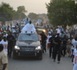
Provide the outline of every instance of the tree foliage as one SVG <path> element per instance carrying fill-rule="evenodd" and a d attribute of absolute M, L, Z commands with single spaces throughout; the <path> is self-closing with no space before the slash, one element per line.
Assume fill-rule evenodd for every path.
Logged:
<path fill-rule="evenodd" d="M 50 3 L 46 4 L 48 12 L 48 15 L 50 22 L 51 23 L 55 25 L 69 25 L 76 24 L 77 22 L 77 16 L 76 18 L 77 14 L 77 5 L 76 5 L 74 0 L 54 0 L 50 1 Z"/>
<path fill-rule="evenodd" d="M 17 14 L 19 19 L 25 18 L 26 16 L 25 17 L 25 12 L 27 12 L 27 9 L 26 11 L 24 6 L 19 6 L 17 9 Z"/>
<path fill-rule="evenodd" d="M 28 17 L 32 19 L 38 19 L 38 15 L 37 14 L 32 12 L 33 13 L 29 13 Z"/>
<path fill-rule="evenodd" d="M 4 3 L 3 2 L 0 6 L 0 19 L 6 21 L 7 20 L 11 20 L 12 18 L 13 13 L 11 12 L 13 12 L 13 8 L 9 6 L 11 5 Z"/>
<path fill-rule="evenodd" d="M 17 11 L 21 13 L 22 12 L 23 13 L 27 12 L 27 9 L 26 11 L 24 6 L 19 6 L 17 9 Z"/>
<path fill-rule="evenodd" d="M 0 5 L 0 21 L 7 21 L 17 19 L 21 19 L 25 17 L 26 17 L 25 12 L 28 12 L 26 11 L 24 6 L 19 6 L 17 9 L 17 11 L 12 8 L 9 4 L 3 3 Z"/>

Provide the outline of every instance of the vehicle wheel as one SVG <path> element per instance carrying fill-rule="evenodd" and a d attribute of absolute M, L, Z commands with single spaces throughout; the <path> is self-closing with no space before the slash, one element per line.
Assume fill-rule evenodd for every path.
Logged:
<path fill-rule="evenodd" d="M 43 56 L 42 58 L 42 54 L 39 58 L 39 60 L 42 60 Z"/>
<path fill-rule="evenodd" d="M 13 59 L 17 59 L 18 58 L 17 55 L 16 56 L 13 52 Z"/>

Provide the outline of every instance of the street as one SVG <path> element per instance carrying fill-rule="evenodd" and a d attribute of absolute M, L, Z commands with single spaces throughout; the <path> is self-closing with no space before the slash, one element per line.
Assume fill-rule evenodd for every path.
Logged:
<path fill-rule="evenodd" d="M 48 50 L 47 52 L 43 54 L 43 59 L 42 60 L 30 59 L 21 59 L 15 60 L 11 58 L 9 58 L 9 64 L 8 65 L 9 69 L 7 70 L 72 70 L 72 67 L 73 65 L 71 61 L 71 58 L 67 56 L 66 57 L 62 57 L 61 60 L 60 64 L 58 64 L 56 60 L 56 62 L 53 62 L 52 58 L 49 58 L 48 54 Z"/>

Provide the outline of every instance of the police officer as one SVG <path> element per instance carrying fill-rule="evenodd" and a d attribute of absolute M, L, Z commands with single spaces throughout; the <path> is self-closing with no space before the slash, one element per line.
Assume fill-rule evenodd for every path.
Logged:
<path fill-rule="evenodd" d="M 68 40 L 66 35 L 64 35 L 64 37 L 62 39 L 63 44 L 62 45 L 62 55 L 65 56 L 66 55 L 66 51 L 67 41 Z"/>
<path fill-rule="evenodd" d="M 56 34 L 54 38 L 53 44 L 54 42 L 53 51 L 53 58 L 55 62 L 56 58 L 57 57 L 58 64 L 59 62 L 60 64 L 61 52 L 61 39 L 59 35 L 60 34 Z"/>
<path fill-rule="evenodd" d="M 51 35 L 51 37 L 49 39 L 50 44 L 49 47 L 49 56 L 50 58 L 52 53 L 52 55 L 52 59 L 53 57 L 52 51 L 53 53 L 53 49 L 54 43 L 53 44 L 54 36 L 55 35 Z"/>
<path fill-rule="evenodd" d="M 43 51 L 44 52 L 46 52 L 46 41 L 47 37 L 43 31 L 40 35 L 41 35 L 41 43 Z"/>
<path fill-rule="evenodd" d="M 10 32 L 7 37 L 8 43 L 8 53 L 9 57 L 11 57 L 12 51 L 15 44 L 15 39 L 11 32 Z"/>

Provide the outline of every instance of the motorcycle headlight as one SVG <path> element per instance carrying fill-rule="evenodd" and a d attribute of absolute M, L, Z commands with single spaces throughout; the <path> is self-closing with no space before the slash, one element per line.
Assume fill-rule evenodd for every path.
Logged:
<path fill-rule="evenodd" d="M 16 46 L 15 45 L 14 49 L 20 50 L 20 47 Z"/>
<path fill-rule="evenodd" d="M 34 49 L 38 50 L 41 50 L 41 46 L 39 46 Z"/>

